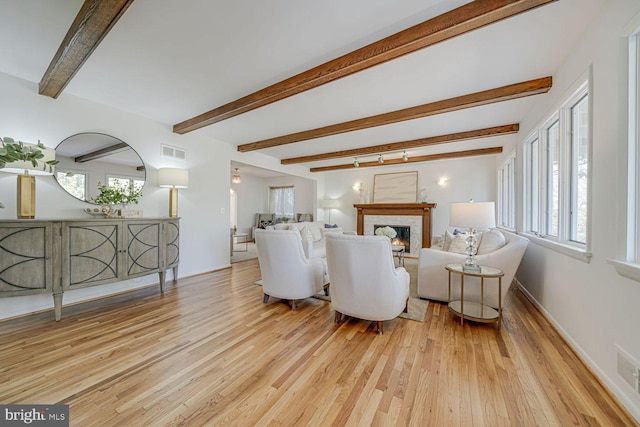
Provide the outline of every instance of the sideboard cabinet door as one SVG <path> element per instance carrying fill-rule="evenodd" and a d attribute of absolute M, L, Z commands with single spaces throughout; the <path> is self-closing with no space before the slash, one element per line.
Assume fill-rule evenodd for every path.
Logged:
<path fill-rule="evenodd" d="M 52 222 L 45 222 L 13 223 L 4 221 L 0 226 L 0 296 L 14 296 L 35 294 L 52 291 L 53 278 L 52 273 L 53 256 L 52 235 Z"/>
<path fill-rule="evenodd" d="M 124 252 L 126 263 L 126 270 L 123 278 L 134 277 L 159 272 L 162 268 L 160 256 L 161 240 L 161 221 L 125 221 L 124 224 L 126 248 Z"/>
<path fill-rule="evenodd" d="M 91 222 L 64 222 L 62 229 L 62 257 L 64 261 L 62 269 L 62 282 L 64 290 L 79 288 L 117 281 L 121 276 L 121 261 L 122 222 L 118 220 L 113 221 Z"/>

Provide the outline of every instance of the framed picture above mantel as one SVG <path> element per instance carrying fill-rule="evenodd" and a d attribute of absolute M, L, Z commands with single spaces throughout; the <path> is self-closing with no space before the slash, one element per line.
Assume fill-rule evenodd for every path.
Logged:
<path fill-rule="evenodd" d="M 378 174 L 374 175 L 373 203 L 416 203 L 417 199 L 417 191 L 418 171 L 406 172 L 383 174 Z"/>

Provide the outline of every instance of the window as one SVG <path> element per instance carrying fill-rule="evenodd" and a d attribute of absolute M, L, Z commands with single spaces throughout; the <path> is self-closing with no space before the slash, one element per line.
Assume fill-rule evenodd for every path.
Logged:
<path fill-rule="evenodd" d="M 294 186 L 285 186 L 281 187 L 269 187 L 269 211 L 275 213 L 277 218 L 284 217 L 293 218 L 294 214 Z"/>
<path fill-rule="evenodd" d="M 498 172 L 498 225 L 511 229 L 515 229 L 515 156 L 515 152 L 503 163 Z"/>
<path fill-rule="evenodd" d="M 58 182 L 64 189 L 75 197 L 81 200 L 86 200 L 87 189 L 86 188 L 86 183 L 87 181 L 85 173 L 56 171 L 56 179 Z"/>
<path fill-rule="evenodd" d="M 113 187 L 125 190 L 133 189 L 140 192 L 145 183 L 144 179 L 139 179 L 127 177 L 117 176 L 109 176 L 107 185 L 110 187 Z"/>
<path fill-rule="evenodd" d="M 549 242 L 557 243 L 586 253 L 588 245 L 589 223 L 590 149 L 591 145 L 590 136 L 591 119 L 588 89 L 589 81 L 584 78 L 564 101 L 524 144 L 525 162 L 525 214 L 526 231 Z"/>

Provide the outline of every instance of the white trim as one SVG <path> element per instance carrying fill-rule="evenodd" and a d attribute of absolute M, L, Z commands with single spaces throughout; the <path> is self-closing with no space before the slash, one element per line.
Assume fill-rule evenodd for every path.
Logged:
<path fill-rule="evenodd" d="M 610 392 L 625 408 L 635 419 L 640 419 L 640 409 L 635 402 L 628 397 L 628 392 L 620 388 L 617 382 L 611 379 L 589 356 L 571 336 L 555 319 L 514 276 L 513 282 L 517 287 L 525 296 L 539 311 L 561 336 L 567 344 L 577 355 L 582 361 L 601 382 Z M 611 357 L 615 359 L 615 354 Z"/>
<path fill-rule="evenodd" d="M 615 269 L 617 273 L 621 276 L 635 281 L 640 282 L 640 264 L 625 261 L 614 259 L 607 259 L 607 263 L 611 264 Z"/>
<path fill-rule="evenodd" d="M 543 237 L 537 235 L 529 232 L 520 233 L 528 238 L 529 238 L 531 242 L 573 258 L 589 264 L 592 257 L 592 253 L 583 249 L 582 245 L 578 246 L 574 246 L 568 242 L 560 242 Z"/>

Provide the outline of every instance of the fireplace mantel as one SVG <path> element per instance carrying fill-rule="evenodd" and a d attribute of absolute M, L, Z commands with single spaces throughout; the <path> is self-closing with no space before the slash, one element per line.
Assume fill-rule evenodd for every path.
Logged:
<path fill-rule="evenodd" d="M 364 217 L 368 215 L 391 215 L 418 216 L 422 216 L 422 247 L 426 248 L 431 246 L 432 216 L 432 209 L 436 207 L 436 203 L 375 203 L 373 204 L 356 204 L 352 205 L 357 209 L 357 232 L 360 236 L 364 234 Z"/>

